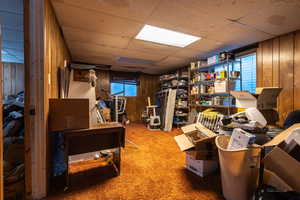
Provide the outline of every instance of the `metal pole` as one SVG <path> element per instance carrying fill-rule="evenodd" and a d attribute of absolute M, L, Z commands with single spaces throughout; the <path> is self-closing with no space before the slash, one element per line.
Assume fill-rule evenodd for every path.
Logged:
<path fill-rule="evenodd" d="M 115 99 L 115 121 L 118 122 L 118 97 L 116 94 Z"/>

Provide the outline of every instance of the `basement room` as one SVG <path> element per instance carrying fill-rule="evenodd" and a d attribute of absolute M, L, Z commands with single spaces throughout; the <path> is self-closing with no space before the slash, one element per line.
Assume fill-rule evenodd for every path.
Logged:
<path fill-rule="evenodd" d="M 43 0 L 0 0 L 0 94 L 1 102 L 0 160 L 0 200 L 178 200 L 300 200 L 300 79 L 300 0 Z"/>

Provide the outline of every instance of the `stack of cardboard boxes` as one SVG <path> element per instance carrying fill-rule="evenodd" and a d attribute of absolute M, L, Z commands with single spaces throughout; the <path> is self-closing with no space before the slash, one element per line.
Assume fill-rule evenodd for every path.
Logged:
<path fill-rule="evenodd" d="M 184 133 L 180 135 L 174 137 L 174 138 L 178 145 L 181 151 L 186 152 L 186 162 L 185 167 L 189 170 L 202 177 L 203 177 L 217 170 L 218 166 L 218 153 L 214 141 L 217 134 L 203 126 L 203 125 L 199 123 L 192 124 L 182 127 Z"/>

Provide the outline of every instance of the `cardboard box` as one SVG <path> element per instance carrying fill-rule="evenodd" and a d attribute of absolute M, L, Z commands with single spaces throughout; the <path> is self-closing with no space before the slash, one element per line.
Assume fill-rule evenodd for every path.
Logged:
<path fill-rule="evenodd" d="M 229 92 L 229 91 L 234 89 L 235 85 L 235 82 L 231 81 L 230 81 L 224 80 L 226 81 L 215 81 L 214 84 L 214 93 L 225 93 Z"/>
<path fill-rule="evenodd" d="M 290 186 L 279 177 L 273 172 L 269 170 L 265 169 L 264 172 L 263 183 L 271 186 L 279 190 L 279 191 L 286 192 L 291 191 L 293 190 L 291 186 Z"/>
<path fill-rule="evenodd" d="M 241 108 L 249 108 L 254 107 L 259 109 L 260 110 L 267 110 L 272 109 L 277 107 L 277 98 L 282 89 L 283 88 L 257 88 L 256 90 L 256 94 L 254 95 L 246 91 L 230 91 L 231 95 L 235 97 L 236 101 L 236 107 Z"/>
<path fill-rule="evenodd" d="M 264 159 L 265 168 L 273 172 L 274 173 L 287 184 L 295 191 L 300 192 L 300 173 L 299 175 L 300 167 L 300 162 L 293 157 L 293 155 L 299 155 L 300 151 L 293 148 L 292 149 L 294 151 L 290 151 L 290 153 L 286 152 L 284 149 L 291 149 L 290 147 L 289 145 L 293 145 L 293 141 L 297 142 L 297 135 L 295 135 L 296 141 L 294 140 L 289 141 L 296 130 L 300 128 L 300 124 L 295 124 L 278 135 L 272 140 L 264 145 L 265 147 L 276 146 L 273 150 L 266 155 Z"/>
<path fill-rule="evenodd" d="M 49 130 L 52 131 L 60 131 L 72 129 L 82 129 L 89 128 L 89 99 L 49 99 Z"/>
<path fill-rule="evenodd" d="M 188 152 L 190 151 L 186 152 L 186 160 L 185 167 L 190 171 L 196 174 L 201 177 L 207 176 L 208 175 L 214 172 L 218 169 L 218 162 L 214 160 L 198 160 L 193 157 L 192 152 Z"/>
<path fill-rule="evenodd" d="M 191 155 L 192 155 L 194 159 L 201 160 L 213 160 L 213 159 L 217 160 L 218 156 L 218 152 L 214 141 L 217 134 L 216 134 L 199 123 L 189 125 L 185 126 L 182 127 L 183 134 L 174 137 L 175 140 L 181 151 L 185 152 L 188 151 L 192 151 Z"/>
<path fill-rule="evenodd" d="M 234 151 L 226 150 L 231 136 L 224 136 L 224 135 L 217 137 L 216 142 L 219 149 L 219 157 L 221 172 L 223 196 L 227 199 L 250 199 L 253 195 L 257 188 L 259 173 L 261 150 L 263 146 L 265 149 L 272 148 L 272 151 L 263 158 L 265 169 L 264 178 L 264 182 L 273 186 L 282 191 L 289 191 L 293 190 L 299 192 L 300 190 L 300 175 L 298 174 L 300 169 L 300 163 L 280 147 L 282 146 L 289 145 L 284 141 L 292 135 L 294 131 L 300 128 L 300 124 L 296 124 L 282 132 L 270 141 L 261 146 L 255 145 L 244 150 Z"/>
<path fill-rule="evenodd" d="M 294 191 L 300 192 L 300 177 L 299 173 L 300 169 L 300 163 L 280 148 L 279 147 L 275 147 L 269 154 L 268 153 L 264 159 L 265 167 L 265 168 L 273 172 L 278 176 L 286 183 L 292 187 Z"/>

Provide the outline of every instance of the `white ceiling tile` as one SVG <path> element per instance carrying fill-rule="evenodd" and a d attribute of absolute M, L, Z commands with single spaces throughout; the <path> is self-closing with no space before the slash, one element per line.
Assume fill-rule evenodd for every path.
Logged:
<path fill-rule="evenodd" d="M 172 55 L 177 57 L 186 58 L 191 58 L 189 59 L 196 57 L 198 57 L 206 53 L 208 52 L 205 52 L 194 49 L 184 48 L 180 50 L 173 54 Z"/>
<path fill-rule="evenodd" d="M 110 65 L 114 63 L 114 61 L 112 57 L 99 55 L 87 55 L 75 54 L 73 55 L 72 56 L 72 61 L 77 62 L 83 62 L 91 64 L 101 64 Z"/>
<path fill-rule="evenodd" d="M 102 33 L 113 34 L 117 35 L 122 36 L 134 37 L 139 31 L 143 27 L 143 23 L 138 23 L 132 20 L 128 20 L 123 18 L 117 17 L 110 15 L 78 7 L 56 2 L 55 1 L 53 5 L 59 21 L 61 26 L 67 26 L 82 29 L 86 31 L 93 31 Z"/>
<path fill-rule="evenodd" d="M 290 0 L 286 1 L 281 0 L 271 3 L 266 7 L 258 11 L 239 20 L 240 22 L 249 26 L 254 27 L 265 32 L 270 33 L 275 35 L 279 35 L 300 29 L 300 1 Z"/>
<path fill-rule="evenodd" d="M 83 8 L 94 10 L 98 12 L 101 12 L 110 14 L 116 16 L 127 18 L 138 21 L 143 22 L 146 20 L 146 19 L 151 13 L 155 7 L 156 7 L 160 0 L 90 0 L 86 1 L 80 0 L 52 0 L 52 2 L 61 2 L 67 4 L 74 5 Z"/>
<path fill-rule="evenodd" d="M 152 14 L 147 21 L 147 24 L 158 26 L 164 28 L 170 29 L 176 31 L 194 35 L 202 37 L 207 35 L 211 32 L 220 27 L 225 25 L 229 22 L 225 18 L 221 18 L 214 15 L 198 12 L 193 13 L 190 9 L 184 7 L 184 4 L 189 4 L 188 1 L 184 1 L 180 2 L 176 0 L 163 0 Z"/>
<path fill-rule="evenodd" d="M 124 49 L 119 55 L 119 56 L 133 58 L 142 59 L 152 61 L 158 61 L 166 57 L 166 56 L 155 52 L 151 53 L 152 54 L 136 50 Z"/>
<path fill-rule="evenodd" d="M 98 45 L 91 43 L 78 42 L 74 41 L 68 41 L 67 39 L 67 43 L 69 48 L 71 52 L 71 54 L 76 53 L 74 52 L 84 55 L 94 53 L 92 54 L 103 55 L 109 55 L 118 56 L 122 51 L 123 50 L 119 48 L 107 47 L 109 46 Z"/>
<path fill-rule="evenodd" d="M 271 0 L 173 0 L 179 3 L 183 7 L 189 10 L 189 12 L 194 14 L 197 15 L 204 16 L 202 15 L 210 16 L 213 20 L 213 18 L 226 19 L 237 19 L 241 17 L 245 16 L 251 13 L 255 13 L 256 12 L 263 7 L 268 5 Z"/>
<path fill-rule="evenodd" d="M 129 50 L 135 50 L 148 53 L 153 53 L 157 54 L 168 55 L 172 54 L 177 51 L 183 48 L 169 46 L 167 45 L 163 45 L 151 42 L 144 41 L 135 39 L 132 39 L 129 44 L 128 47 Z"/>
<path fill-rule="evenodd" d="M 176 3 L 176 1 L 170 0 L 162 0 L 161 2 L 153 12 L 146 22 L 148 24 L 153 25 L 164 28 L 168 28 L 171 29 L 176 30 L 176 27 L 181 26 L 186 23 L 187 20 L 191 20 L 188 10 Z"/>
<path fill-rule="evenodd" d="M 234 45 L 238 47 L 245 45 L 268 39 L 268 38 L 273 37 L 270 35 L 256 30 L 250 27 L 249 27 L 234 23 L 230 23 L 225 27 L 221 30 L 214 33 L 208 36 L 209 39 L 217 40 L 222 41 L 224 46 L 228 46 L 228 45 L 232 46 Z"/>
<path fill-rule="evenodd" d="M 201 38 L 203 39 L 197 41 L 186 47 L 186 48 L 191 49 L 198 50 L 202 52 L 208 52 L 215 51 L 215 50 L 220 48 L 224 46 L 224 42 L 222 42 L 215 40 L 205 38 Z"/>
<path fill-rule="evenodd" d="M 62 28 L 70 50 L 73 57 L 91 62 L 104 63 L 109 63 L 115 67 L 127 65 L 127 63 L 121 64 L 115 60 L 119 56 L 156 61 L 155 66 L 144 66 L 143 72 L 156 70 L 165 71 L 187 65 L 191 59 L 207 56 L 223 50 L 229 50 L 267 39 L 275 35 L 293 31 L 300 28 L 300 0 L 294 0 L 151 0 L 91 0 L 87 1 L 77 0 L 52 0 L 58 20 Z M 144 24 L 148 24 L 201 37 L 203 38 L 184 48 L 179 48 L 142 41 L 134 39 L 135 35 L 140 31 Z M 236 19 L 238 23 L 231 22 Z M 16 37 L 12 34 L 11 39 Z"/>
<path fill-rule="evenodd" d="M 172 56 L 170 56 L 156 63 L 156 65 L 161 66 L 169 66 L 173 67 L 173 66 L 175 67 L 182 66 L 182 67 L 186 65 L 190 62 L 190 59 L 183 58 Z"/>
<path fill-rule="evenodd" d="M 67 38 L 70 43 L 72 43 L 72 41 L 79 42 L 96 44 L 104 46 L 119 48 L 125 48 L 127 47 L 130 40 L 130 38 L 126 37 L 118 36 L 102 33 L 94 32 L 90 31 L 86 31 L 82 29 L 78 29 L 69 27 L 62 27 L 65 38 Z"/>

